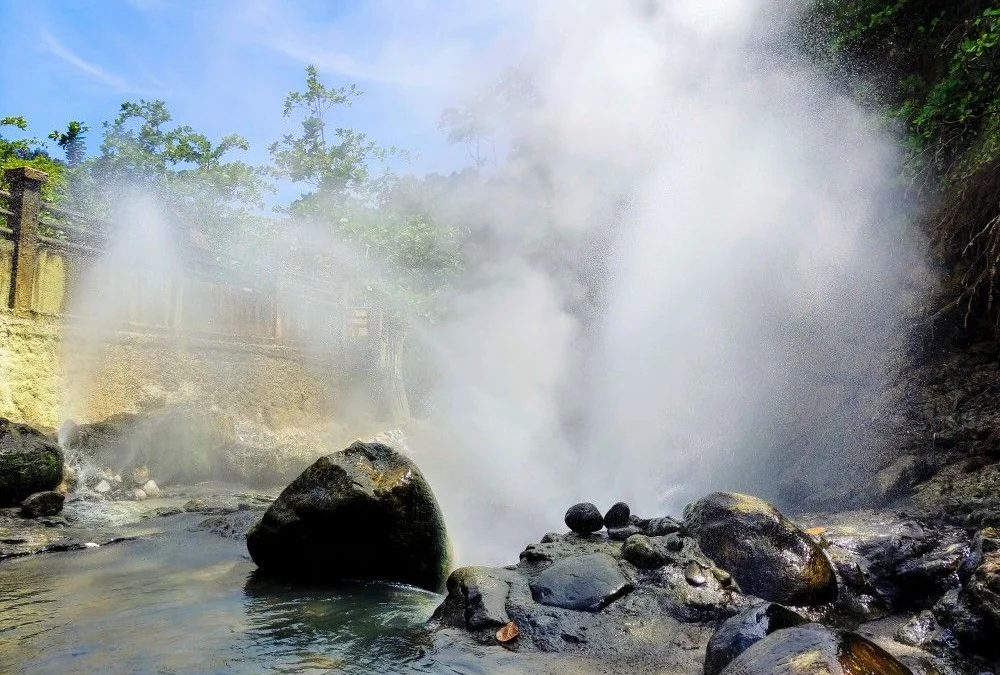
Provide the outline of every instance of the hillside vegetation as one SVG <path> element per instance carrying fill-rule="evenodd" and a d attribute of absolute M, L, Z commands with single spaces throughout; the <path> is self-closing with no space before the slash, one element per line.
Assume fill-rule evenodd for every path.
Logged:
<path fill-rule="evenodd" d="M 993 337 L 1000 326 L 1000 301 L 997 272 L 1000 261 L 1000 4 L 995 0 L 817 0 L 806 14 L 803 34 L 813 55 L 862 101 L 881 107 L 887 119 L 898 123 L 904 135 L 907 153 L 903 177 L 911 190 L 927 208 L 925 226 L 944 271 L 944 288 L 933 318 L 954 321 L 968 337 Z"/>

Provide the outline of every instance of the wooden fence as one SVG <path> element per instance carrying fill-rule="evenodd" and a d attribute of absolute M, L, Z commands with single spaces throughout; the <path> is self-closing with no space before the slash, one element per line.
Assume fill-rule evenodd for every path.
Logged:
<path fill-rule="evenodd" d="M 76 321 L 100 321 L 107 329 L 204 337 L 239 342 L 294 345 L 323 343 L 357 359 L 384 360 L 385 345 L 393 343 L 383 314 L 374 303 L 356 306 L 356 281 L 348 276 L 310 276 L 282 269 L 281 265 L 266 267 L 231 260 L 186 240 L 180 227 L 175 228 L 176 264 L 167 269 L 150 269 L 139 260 L 115 260 L 113 266 L 106 263 L 114 242 L 108 240 L 109 224 L 41 201 L 41 189 L 48 176 L 29 167 L 5 170 L 4 177 L 11 191 L 0 191 L 0 215 L 7 225 L 0 228 L 0 305 L 12 313 L 53 315 Z M 49 237 L 41 232 L 59 233 Z"/>

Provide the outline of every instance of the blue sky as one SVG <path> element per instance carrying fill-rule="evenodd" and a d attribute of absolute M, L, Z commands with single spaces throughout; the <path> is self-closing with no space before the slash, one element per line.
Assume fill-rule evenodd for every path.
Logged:
<path fill-rule="evenodd" d="M 87 150 L 93 154 L 100 142 L 100 123 L 113 118 L 124 100 L 163 99 L 178 124 L 187 124 L 215 139 L 235 131 L 250 140 L 252 150 L 239 158 L 256 163 L 267 162 L 267 145 L 287 132 L 295 132 L 295 123 L 281 117 L 284 94 L 303 87 L 305 65 L 315 63 L 327 85 L 357 84 L 366 95 L 350 109 L 342 112 L 336 123 L 362 131 L 381 144 L 403 147 L 417 154 L 405 171 L 414 173 L 447 172 L 469 164 L 464 146 L 449 146 L 436 126 L 437 115 L 500 69 L 512 51 L 511 24 L 516 16 L 513 4 L 472 5 L 456 0 L 329 0 L 325 2 L 269 0 L 0 0 L 0 116 L 22 115 L 28 119 L 30 135 L 42 138 L 74 118 L 90 126 Z"/>

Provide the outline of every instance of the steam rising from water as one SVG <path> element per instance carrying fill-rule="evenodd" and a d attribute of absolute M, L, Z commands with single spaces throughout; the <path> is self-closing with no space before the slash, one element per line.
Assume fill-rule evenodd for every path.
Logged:
<path fill-rule="evenodd" d="M 452 432 L 453 443 L 441 451 L 413 443 L 445 507 L 464 559 L 503 561 L 546 529 L 562 529 L 562 512 L 574 501 L 595 501 L 602 509 L 623 498 L 644 515 L 677 513 L 686 501 L 710 489 L 745 489 L 771 494 L 784 467 L 775 450 L 816 451 L 820 440 L 794 436 L 794 423 L 824 414 L 800 404 L 828 386 L 855 389 L 868 384 L 890 356 L 889 337 L 898 325 L 904 269 L 917 261 L 900 232 L 902 220 L 894 187 L 896 148 L 871 117 L 834 92 L 782 42 L 793 9 L 761 17 L 762 2 L 690 2 L 645 3 L 572 2 L 524 5 L 533 29 L 525 63 L 540 92 L 537 101 L 517 111 L 514 133 L 523 153 L 499 171 L 492 188 L 469 198 L 491 245 L 449 320 L 424 337 L 438 346 L 442 378 L 434 397 L 436 418 Z M 818 454 L 834 456 L 815 472 L 837 471 L 843 448 L 829 447 Z"/>
<path fill-rule="evenodd" d="M 586 500 L 605 508 L 623 498 L 641 515 L 677 514 L 683 503 L 711 489 L 743 489 L 772 495 L 789 458 L 808 453 L 817 460 L 803 480 L 817 483 L 843 469 L 850 434 L 812 436 L 807 423 L 830 416 L 829 401 L 857 400 L 857 393 L 876 384 L 891 356 L 903 307 L 907 268 L 919 267 L 918 247 L 902 234 L 904 221 L 895 185 L 897 150 L 872 117 L 835 92 L 787 46 L 784 35 L 794 16 L 794 5 L 750 0 L 688 0 L 624 2 L 554 0 L 475 6 L 479 22 L 494 8 L 501 33 L 518 53 L 491 56 L 436 75 L 462 83 L 467 92 L 490 85 L 503 67 L 515 63 L 529 74 L 537 96 L 504 104 L 512 158 L 493 170 L 489 181 L 453 192 L 437 215 L 473 229 L 474 262 L 449 299 L 448 318 L 434 326 L 412 326 L 415 351 L 434 361 L 435 379 L 429 402 L 431 424 L 414 425 L 408 442 L 441 502 L 461 562 L 503 563 L 545 530 L 562 529 L 562 514 L 571 503 Z M 408 57 L 440 67 L 439 53 L 468 53 L 429 43 Z M 861 406 L 834 413 L 860 416 Z"/>

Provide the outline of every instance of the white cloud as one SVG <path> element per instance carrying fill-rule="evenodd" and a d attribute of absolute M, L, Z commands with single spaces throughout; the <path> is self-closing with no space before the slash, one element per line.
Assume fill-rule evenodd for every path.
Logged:
<path fill-rule="evenodd" d="M 101 67 L 82 58 L 56 39 L 51 33 L 43 29 L 41 33 L 41 46 L 49 53 L 78 71 L 86 75 L 96 83 L 120 93 L 150 93 L 148 90 L 135 85 L 119 75 L 110 72 Z"/>

